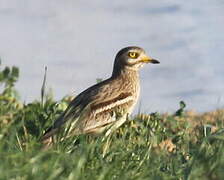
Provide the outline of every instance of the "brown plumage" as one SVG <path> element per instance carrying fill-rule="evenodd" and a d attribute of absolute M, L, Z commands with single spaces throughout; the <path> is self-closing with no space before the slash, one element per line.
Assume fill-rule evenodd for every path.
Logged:
<path fill-rule="evenodd" d="M 127 117 L 132 111 L 137 101 L 139 95 L 140 89 L 139 78 L 139 74 L 138 70 L 146 63 L 159 63 L 158 61 L 147 56 L 142 48 L 136 47 L 126 47 L 118 52 L 116 56 L 113 69 L 112 76 L 108 79 L 92 86 L 81 93 L 76 97 L 72 101 L 67 108 L 55 122 L 45 133 L 42 139 L 44 143 L 49 143 L 52 136 L 56 134 L 61 129 L 66 129 L 68 136 L 89 133 L 99 133 L 103 131 L 108 128 L 114 129 L 118 127 L 124 123 Z"/>

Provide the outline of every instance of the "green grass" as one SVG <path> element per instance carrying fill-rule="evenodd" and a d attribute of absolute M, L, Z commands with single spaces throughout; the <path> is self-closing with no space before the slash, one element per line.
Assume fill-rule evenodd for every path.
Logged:
<path fill-rule="evenodd" d="M 0 71 L 0 82 L 3 88 L 0 97 L 0 180 L 13 179 L 13 180 L 48 179 L 67 179 L 71 180 L 94 179 L 131 179 L 136 180 L 153 179 L 182 180 L 186 179 L 199 180 L 213 180 L 223 179 L 224 175 L 224 131 L 223 127 L 224 119 L 224 112 L 220 110 L 211 114 L 193 115 L 184 111 L 185 105 L 182 101 L 179 108 L 174 114 L 162 114 L 156 113 L 136 115 L 105 140 L 103 136 L 96 137 L 86 136 L 71 137 L 61 142 L 56 142 L 53 147 L 47 150 L 43 150 L 43 146 L 40 142 L 40 138 L 46 128 L 50 126 L 55 119 L 66 107 L 70 100 L 68 97 L 64 98 L 59 102 L 56 102 L 53 97 L 45 92 L 45 83 L 41 92 L 42 98 L 29 104 L 25 104 L 20 101 L 19 96 L 14 86 L 19 76 L 19 70 L 15 67 L 7 67 Z"/>

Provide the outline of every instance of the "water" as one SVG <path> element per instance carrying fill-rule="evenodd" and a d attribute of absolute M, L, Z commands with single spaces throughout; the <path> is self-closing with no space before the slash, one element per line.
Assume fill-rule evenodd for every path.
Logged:
<path fill-rule="evenodd" d="M 22 99 L 27 102 L 40 98 L 40 90 L 44 72 L 44 66 L 48 66 L 47 87 L 52 88 L 57 99 L 61 98 L 67 94 L 76 94 L 95 83 L 97 78 L 106 78 L 111 75 L 113 61 L 117 51 L 126 46 L 135 45 L 143 47 L 149 55 L 159 60 L 162 64 L 145 66 L 141 73 L 141 88 L 140 109 L 144 112 L 158 111 L 162 112 L 177 110 L 180 99 L 185 101 L 188 109 L 194 109 L 200 112 L 224 107 L 224 75 L 224 35 L 224 0 L 208 0 L 188 1 L 168 0 L 152 1 L 138 0 L 122 1 L 116 0 L 111 2 L 102 0 L 84 1 L 77 1 L 69 0 L 65 1 L 55 0 L 44 1 L 8 0 L 0 0 L 0 56 L 4 65 L 17 65 L 21 71 L 21 76 L 17 86 L 22 95 Z"/>

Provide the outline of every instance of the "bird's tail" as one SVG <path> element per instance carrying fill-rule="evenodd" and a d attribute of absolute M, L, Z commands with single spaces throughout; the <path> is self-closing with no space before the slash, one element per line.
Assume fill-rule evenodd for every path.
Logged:
<path fill-rule="evenodd" d="M 48 149 L 52 146 L 53 142 L 53 136 L 56 132 L 57 134 L 58 129 L 53 129 L 52 127 L 48 129 L 45 133 L 41 139 L 41 143 L 44 145 L 44 149 Z"/>

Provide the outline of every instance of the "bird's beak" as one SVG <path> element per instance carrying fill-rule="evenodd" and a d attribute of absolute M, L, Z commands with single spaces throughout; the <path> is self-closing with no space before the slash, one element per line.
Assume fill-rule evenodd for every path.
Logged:
<path fill-rule="evenodd" d="M 150 57 L 146 55 L 144 55 L 142 56 L 140 61 L 146 63 L 158 64 L 161 63 L 157 60 Z"/>

